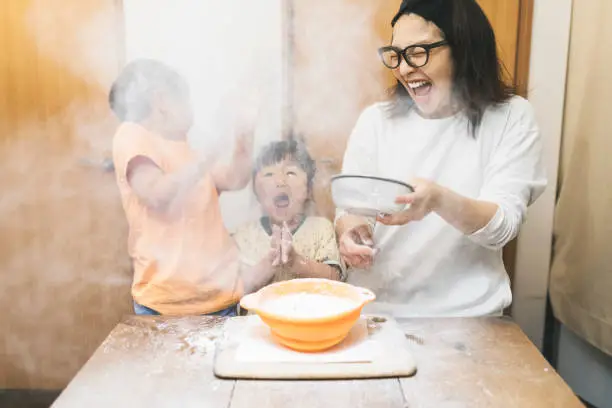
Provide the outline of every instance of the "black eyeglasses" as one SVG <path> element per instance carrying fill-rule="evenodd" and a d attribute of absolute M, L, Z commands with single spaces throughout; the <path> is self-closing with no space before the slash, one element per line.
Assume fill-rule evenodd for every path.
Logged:
<path fill-rule="evenodd" d="M 383 63 L 387 68 L 394 69 L 399 67 L 401 62 L 400 55 L 403 57 L 407 64 L 414 68 L 418 68 L 422 67 L 428 63 L 431 49 L 443 46 L 448 44 L 447 41 L 441 41 L 430 44 L 422 44 L 412 45 L 402 49 L 392 46 L 387 46 L 379 48 L 378 52 Z"/>

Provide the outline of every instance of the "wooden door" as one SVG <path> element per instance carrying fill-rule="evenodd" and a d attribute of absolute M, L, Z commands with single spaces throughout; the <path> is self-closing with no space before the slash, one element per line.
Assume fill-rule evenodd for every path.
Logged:
<path fill-rule="evenodd" d="M 520 0 L 477 0 L 479 4 L 487 16 L 494 29 L 498 45 L 498 51 L 507 74 L 507 80 L 513 84 L 516 69 L 519 22 Z"/>
<path fill-rule="evenodd" d="M 109 155 L 112 134 L 117 124 L 107 108 L 108 88 L 122 61 L 121 6 L 114 0 L 47 1 L 43 0 L 3 0 L 0 6 L 0 134 L 2 171 L 0 175 L 1 200 L 0 205 L 0 272 L 2 291 L 0 298 L 0 388 L 62 388 L 80 368 L 124 312 L 129 311 L 130 270 L 126 252 L 126 228 L 112 172 L 105 171 L 101 161 Z"/>

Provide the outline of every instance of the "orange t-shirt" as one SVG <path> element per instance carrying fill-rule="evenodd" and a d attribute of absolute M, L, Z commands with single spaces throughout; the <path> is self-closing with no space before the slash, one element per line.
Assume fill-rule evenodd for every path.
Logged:
<path fill-rule="evenodd" d="M 206 175 L 186 194 L 179 210 L 171 213 L 162 213 L 146 207 L 134 193 L 127 181 L 126 174 L 128 162 L 136 156 L 145 156 L 154 162 L 162 171 L 170 173 L 178 170 L 194 160 L 195 156 L 186 141 L 176 141 L 165 139 L 134 123 L 124 123 L 118 128 L 113 141 L 113 156 L 117 181 L 129 227 L 128 250 L 133 262 L 134 274 L 132 294 L 135 301 L 166 315 L 204 314 L 215 312 L 236 304 L 242 295 L 242 284 L 239 278 L 238 251 L 223 223 L 218 200 L 218 193 L 210 175 Z"/>

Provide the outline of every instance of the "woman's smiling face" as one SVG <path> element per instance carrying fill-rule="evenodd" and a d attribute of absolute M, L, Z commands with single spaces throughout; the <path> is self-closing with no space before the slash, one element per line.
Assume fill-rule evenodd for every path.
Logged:
<path fill-rule="evenodd" d="M 431 49 L 427 64 L 419 68 L 412 67 L 401 57 L 400 64 L 397 68 L 393 69 L 393 73 L 396 78 L 406 89 L 419 111 L 423 116 L 432 118 L 449 116 L 453 114 L 452 102 L 453 98 L 453 62 L 450 47 L 447 45 Z M 407 14 L 399 18 L 394 27 L 392 46 L 402 49 L 412 45 L 420 45 L 432 44 L 444 40 L 443 34 L 436 25 L 415 14 Z"/>

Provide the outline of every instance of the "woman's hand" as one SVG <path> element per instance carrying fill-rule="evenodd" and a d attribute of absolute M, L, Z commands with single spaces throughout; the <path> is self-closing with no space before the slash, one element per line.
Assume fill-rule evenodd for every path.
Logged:
<path fill-rule="evenodd" d="M 436 210 L 442 198 L 443 192 L 443 188 L 437 184 L 428 180 L 420 179 L 415 179 L 410 184 L 415 188 L 413 193 L 397 197 L 395 203 L 410 204 L 409 208 L 403 211 L 392 214 L 380 214 L 376 219 L 381 223 L 387 225 L 404 225 L 412 221 L 417 221 L 421 220 L 430 213 Z"/>
<path fill-rule="evenodd" d="M 345 231 L 340 237 L 339 242 L 339 247 L 340 253 L 343 259 L 350 267 L 359 268 L 367 268 L 371 266 L 374 257 L 377 251 L 374 249 L 374 245 L 371 228 L 367 225 L 359 225 Z"/>
<path fill-rule="evenodd" d="M 414 193 L 397 197 L 396 203 L 410 204 L 409 209 L 390 215 L 381 215 L 376 219 L 383 224 L 390 225 L 404 225 L 412 221 L 420 221 L 431 212 L 435 212 L 448 223 L 464 234 L 469 235 L 485 227 L 491 220 L 498 210 L 498 205 L 494 203 L 468 198 L 428 180 L 417 179 L 412 182 Z"/>

